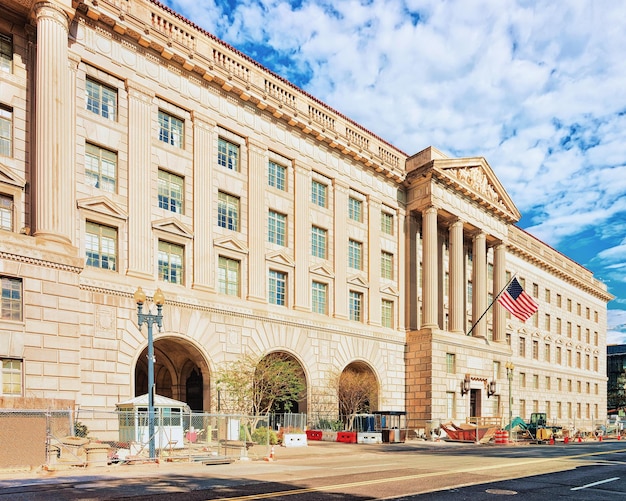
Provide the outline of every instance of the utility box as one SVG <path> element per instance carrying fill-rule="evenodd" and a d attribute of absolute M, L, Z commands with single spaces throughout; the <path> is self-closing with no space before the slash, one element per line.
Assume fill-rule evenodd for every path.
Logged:
<path fill-rule="evenodd" d="M 373 411 L 375 432 L 381 432 L 383 443 L 403 443 L 406 439 L 406 411 Z"/>

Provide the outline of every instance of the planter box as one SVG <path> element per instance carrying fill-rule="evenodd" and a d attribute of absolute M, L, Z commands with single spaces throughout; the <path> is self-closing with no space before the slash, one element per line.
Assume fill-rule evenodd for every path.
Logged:
<path fill-rule="evenodd" d="M 307 446 L 307 435 L 304 433 L 298 433 L 296 434 L 284 434 L 283 439 L 283 446 L 288 447 L 300 447 Z"/>
<path fill-rule="evenodd" d="M 378 444 L 382 443 L 382 432 L 359 432 L 357 435 L 357 442 L 361 444 Z"/>

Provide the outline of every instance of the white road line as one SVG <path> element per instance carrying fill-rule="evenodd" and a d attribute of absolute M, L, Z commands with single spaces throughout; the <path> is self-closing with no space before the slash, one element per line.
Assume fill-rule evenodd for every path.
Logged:
<path fill-rule="evenodd" d="M 600 481 L 595 482 L 581 486 L 569 489 L 573 491 L 579 490 L 591 487 L 610 482 L 614 481 L 619 480 L 620 477 L 615 477 L 611 478 Z"/>

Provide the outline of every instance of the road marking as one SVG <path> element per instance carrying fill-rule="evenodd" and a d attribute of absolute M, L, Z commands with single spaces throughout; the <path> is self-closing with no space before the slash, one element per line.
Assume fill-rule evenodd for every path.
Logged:
<path fill-rule="evenodd" d="M 574 491 L 592 487 L 614 481 L 619 480 L 620 477 L 615 477 L 611 478 L 595 482 L 581 486 L 569 489 L 572 491 Z"/>

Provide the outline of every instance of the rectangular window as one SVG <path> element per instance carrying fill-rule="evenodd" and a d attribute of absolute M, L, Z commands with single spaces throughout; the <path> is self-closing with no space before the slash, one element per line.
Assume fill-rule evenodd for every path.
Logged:
<path fill-rule="evenodd" d="M 362 293 L 354 291 L 349 291 L 349 316 L 350 320 L 361 322 L 362 320 L 362 307 L 363 297 Z"/>
<path fill-rule="evenodd" d="M 327 230 L 314 226 L 312 227 L 311 242 L 311 252 L 312 256 L 324 259 L 326 259 L 327 255 Z"/>
<path fill-rule="evenodd" d="M 117 119 L 117 92 L 116 90 L 93 80 L 87 78 L 86 83 L 86 109 L 104 118 L 114 121 Z"/>
<path fill-rule="evenodd" d="M 550 343 L 545 343 L 544 348 L 544 360 L 547 362 L 551 362 L 551 347 Z"/>
<path fill-rule="evenodd" d="M 393 280 L 393 254 L 383 251 L 381 253 L 381 278 L 386 279 Z"/>
<path fill-rule="evenodd" d="M 381 232 L 385 234 L 392 235 L 394 234 L 393 229 L 394 216 L 392 214 L 382 211 L 381 214 Z"/>
<path fill-rule="evenodd" d="M 557 365 L 561 365 L 562 363 L 562 348 L 558 346 L 557 345 L 556 352 L 556 361 Z"/>
<path fill-rule="evenodd" d="M 351 220 L 362 222 L 362 201 L 359 200 L 349 196 L 348 215 Z"/>
<path fill-rule="evenodd" d="M 159 109 L 158 115 L 159 129 L 159 140 L 177 148 L 183 148 L 183 133 L 184 129 L 182 120 L 167 113 Z"/>
<path fill-rule="evenodd" d="M 393 301 L 385 299 L 381 299 L 381 323 L 383 327 L 389 328 L 393 328 L 393 318 L 394 314 Z"/>
<path fill-rule="evenodd" d="M 86 142 L 85 155 L 85 169 L 86 183 L 91 186 L 109 192 L 116 193 L 117 164 L 117 153 Z"/>
<path fill-rule="evenodd" d="M 362 243 L 353 240 L 349 240 L 348 253 L 348 266 L 355 269 L 360 270 L 362 269 Z"/>
<path fill-rule="evenodd" d="M 163 170 L 159 170 L 158 175 L 158 200 L 159 208 L 161 208 L 175 213 L 182 214 L 183 210 L 184 184 L 184 179 L 180 176 Z"/>
<path fill-rule="evenodd" d="M 535 340 L 533 340 L 532 343 L 532 357 L 534 360 L 538 360 L 539 358 L 539 342 Z"/>
<path fill-rule="evenodd" d="M 220 191 L 218 194 L 218 226 L 230 230 L 239 231 L 239 218 L 240 202 L 239 198 Z"/>
<path fill-rule="evenodd" d="M 0 229 L 9 231 L 13 231 L 13 197 L 4 194 L 0 194 Z"/>
<path fill-rule="evenodd" d="M 539 376 L 535 374 L 533 376 L 533 388 L 535 389 L 539 389 Z"/>
<path fill-rule="evenodd" d="M 449 374 L 455 374 L 456 372 L 456 365 L 455 354 L 447 353 L 446 354 L 446 372 Z"/>
<path fill-rule="evenodd" d="M 239 146 L 224 139 L 220 138 L 218 140 L 218 165 L 234 171 L 239 171 Z"/>
<path fill-rule="evenodd" d="M 286 291 L 287 277 L 286 273 L 273 270 L 269 270 L 269 303 L 286 307 Z"/>
<path fill-rule="evenodd" d="M 556 297 L 557 303 L 557 307 L 562 307 L 562 295 L 557 293 Z"/>
<path fill-rule="evenodd" d="M 524 338 L 519 338 L 519 356 L 524 357 L 526 356 L 526 339 Z"/>
<path fill-rule="evenodd" d="M 218 262 L 218 293 L 234 296 L 240 296 L 240 261 L 220 256 Z"/>
<path fill-rule="evenodd" d="M 327 284 L 319 282 L 313 281 L 312 284 L 311 298 L 312 300 L 312 312 L 322 314 L 327 314 Z"/>
<path fill-rule="evenodd" d="M 12 156 L 12 147 L 13 113 L 12 109 L 3 105 L 0 105 L 0 155 L 9 157 Z"/>
<path fill-rule="evenodd" d="M 22 321 L 22 280 L 18 278 L 8 277 L 1 277 L 2 291 L 1 316 L 2 320 Z"/>
<path fill-rule="evenodd" d="M 327 207 L 327 185 L 324 184 L 317 181 L 313 180 L 311 190 L 311 201 L 312 203 L 321 207 Z"/>
<path fill-rule="evenodd" d="M 12 73 L 13 49 L 12 39 L 9 35 L 0 34 L 0 71 Z"/>
<path fill-rule="evenodd" d="M 158 275 L 159 280 L 176 284 L 183 284 L 184 262 L 184 250 L 183 246 L 164 241 L 159 241 L 158 246 Z"/>
<path fill-rule="evenodd" d="M 22 360 L 16 359 L 1 359 L 2 363 L 2 395 L 22 396 L 22 381 L 23 380 L 22 373 Z"/>
<path fill-rule="evenodd" d="M 550 331 L 551 327 L 551 318 L 549 314 L 545 314 L 545 326 L 544 324 L 545 330 Z"/>
<path fill-rule="evenodd" d="M 549 304 L 550 304 L 551 300 L 551 293 L 550 289 L 545 289 L 545 302 Z"/>
<path fill-rule="evenodd" d="M 286 167 L 279 165 L 272 161 L 269 161 L 268 168 L 268 185 L 283 191 L 287 190 L 286 189 Z"/>
<path fill-rule="evenodd" d="M 86 222 L 85 246 L 86 254 L 86 265 L 97 268 L 115 271 L 117 268 L 117 229 L 107 226 L 92 222 Z"/>
<path fill-rule="evenodd" d="M 526 373 L 522 372 L 520 372 L 520 387 L 524 388 L 525 386 L 526 388 Z"/>
<path fill-rule="evenodd" d="M 546 390 L 550 390 L 551 388 L 551 377 L 549 376 L 545 376 L 545 386 Z"/>
<path fill-rule="evenodd" d="M 286 222 L 287 216 L 274 211 L 270 209 L 268 219 L 268 241 L 277 245 L 286 246 Z"/>
<path fill-rule="evenodd" d="M 539 294 L 539 288 L 538 284 L 534 283 L 532 285 L 533 294 L 532 292 L 533 297 L 538 298 Z"/>

